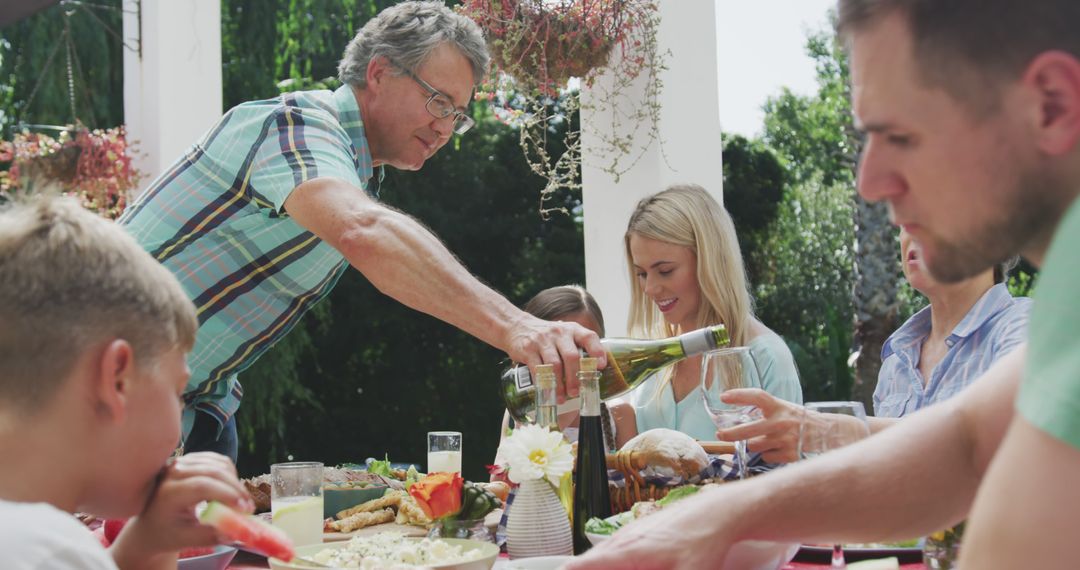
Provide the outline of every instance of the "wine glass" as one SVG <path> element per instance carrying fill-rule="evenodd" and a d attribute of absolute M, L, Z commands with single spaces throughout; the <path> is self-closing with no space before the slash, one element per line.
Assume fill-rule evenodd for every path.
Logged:
<path fill-rule="evenodd" d="M 706 352 L 702 360 L 701 385 L 705 408 L 717 428 L 728 428 L 747 423 L 759 417 L 754 406 L 735 406 L 721 401 L 721 394 L 728 390 L 740 388 L 757 388 L 761 386 L 757 368 L 747 347 L 729 347 Z M 746 479 L 748 461 L 745 441 L 736 441 L 735 446 L 738 465 L 738 474 L 740 479 Z"/>
<path fill-rule="evenodd" d="M 855 442 L 868 436 L 870 432 L 864 406 L 861 402 L 849 401 L 812 402 L 805 405 L 800 425 L 798 454 L 801 459 L 812 458 Z M 842 545 L 834 543 L 831 564 L 832 568 L 846 568 Z"/>

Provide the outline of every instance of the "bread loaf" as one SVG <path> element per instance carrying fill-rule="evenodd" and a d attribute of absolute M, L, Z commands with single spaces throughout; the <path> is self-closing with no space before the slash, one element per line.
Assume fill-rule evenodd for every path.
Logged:
<path fill-rule="evenodd" d="M 678 431 L 664 428 L 657 428 L 639 434 L 625 444 L 621 451 L 636 454 L 635 463 L 646 465 L 658 474 L 675 477 L 691 478 L 698 475 L 708 464 L 709 460 L 707 454 L 698 442 L 688 435 Z"/>

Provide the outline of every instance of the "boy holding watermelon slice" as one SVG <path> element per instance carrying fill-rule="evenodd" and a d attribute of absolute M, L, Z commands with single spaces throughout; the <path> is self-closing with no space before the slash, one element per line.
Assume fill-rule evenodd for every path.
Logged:
<path fill-rule="evenodd" d="M 194 308 L 172 274 L 152 259 L 121 228 L 90 213 L 70 199 L 39 197 L 0 210 L 0 459 L 0 566 L 6 570 L 28 568 L 174 568 L 178 550 L 219 543 L 215 529 L 199 524 L 194 515 L 195 504 L 214 499 L 241 511 L 251 511 L 251 502 L 228 458 L 212 453 L 193 454 L 168 462 L 180 436 L 181 397 L 189 374 L 186 359 L 197 325 Z M 131 518 L 108 552 L 70 513 L 79 510 L 110 518 Z"/>

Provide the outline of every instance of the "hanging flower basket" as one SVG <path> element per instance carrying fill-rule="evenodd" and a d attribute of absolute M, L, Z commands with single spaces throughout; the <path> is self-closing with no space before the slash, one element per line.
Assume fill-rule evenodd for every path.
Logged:
<path fill-rule="evenodd" d="M 493 62 L 491 79 L 476 95 L 493 103 L 496 117 L 519 130 L 521 150 L 530 169 L 546 181 L 540 196 L 540 213 L 543 218 L 553 211 L 570 212 L 563 206 L 547 207 L 558 190 L 576 191 L 581 189 L 582 140 L 579 110 L 600 117 L 618 117 L 621 124 L 634 126 L 630 131 L 608 132 L 602 125 L 588 151 L 596 166 L 618 178 L 630 169 L 659 136 L 660 76 L 668 52 L 660 50 L 657 37 L 660 18 L 657 0 L 464 0 L 458 9 L 485 30 Z M 583 85 L 593 89 L 587 103 L 583 103 L 575 89 L 565 89 L 571 77 L 581 78 Z M 602 73 L 612 81 L 595 82 Z"/>
<path fill-rule="evenodd" d="M 590 79 L 593 71 L 606 65 L 616 45 L 626 47 L 636 28 L 646 23 L 648 19 L 642 17 L 642 10 L 656 10 L 651 3 L 638 0 L 465 0 L 459 11 L 472 18 L 487 31 L 489 48 L 496 68 L 514 78 L 523 91 L 536 91 L 544 95 L 553 95 L 572 77 Z"/>
<path fill-rule="evenodd" d="M 131 150 L 123 127 L 90 130 L 79 124 L 61 131 L 57 137 L 26 131 L 20 132 L 10 141 L 0 141 L 0 170 L 0 189 L 0 194 L 33 191 L 36 184 L 57 185 L 67 194 L 78 197 L 85 207 L 111 219 L 119 217 L 126 205 L 130 193 L 136 189 L 142 176 L 132 164 Z"/>

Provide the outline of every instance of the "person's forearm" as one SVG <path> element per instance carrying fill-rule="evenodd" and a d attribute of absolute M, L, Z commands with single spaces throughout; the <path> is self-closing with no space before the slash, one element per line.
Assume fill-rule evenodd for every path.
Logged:
<path fill-rule="evenodd" d="M 1011 419 L 1012 409 L 1026 351 L 1021 348 L 998 361 L 986 374 L 950 401 L 936 404 L 859 443 L 800 464 L 794 464 L 746 484 L 746 490 L 734 499 L 743 506 L 735 517 L 741 538 L 854 542 L 906 539 L 944 528 L 962 519 L 969 509 L 980 480 Z"/>
<path fill-rule="evenodd" d="M 868 417 L 867 419 L 871 433 L 875 434 L 890 426 L 895 425 L 901 418 L 877 417 Z"/>
<path fill-rule="evenodd" d="M 976 475 L 965 447 L 966 436 L 961 433 L 962 422 L 943 407 L 912 416 L 901 425 L 853 445 L 804 462 L 787 466 L 757 480 L 750 480 L 736 500 L 741 508 L 736 516 L 739 538 L 823 542 L 858 542 L 907 539 L 936 530 L 962 517 L 974 494 Z"/>
<path fill-rule="evenodd" d="M 433 316 L 463 330 L 497 348 L 508 350 L 508 330 L 522 316 L 521 312 L 502 296 L 483 284 L 466 270 L 462 265 L 431 232 L 409 216 L 375 204 L 357 213 L 357 222 L 331 244 L 344 254 L 350 263 L 382 292 L 410 307 Z"/>

